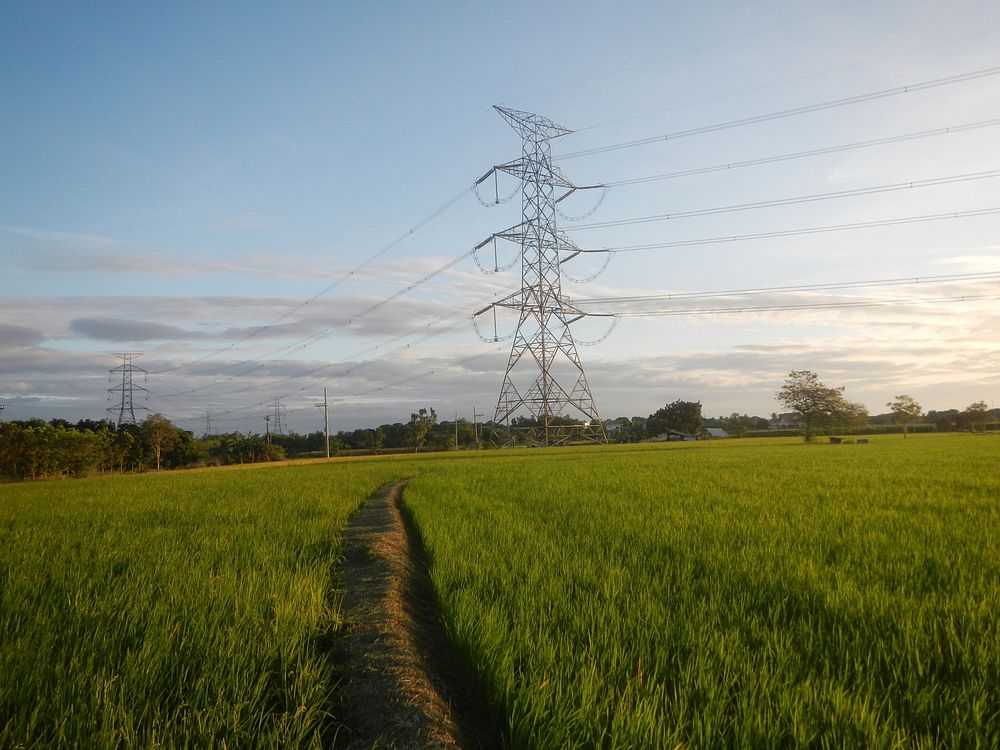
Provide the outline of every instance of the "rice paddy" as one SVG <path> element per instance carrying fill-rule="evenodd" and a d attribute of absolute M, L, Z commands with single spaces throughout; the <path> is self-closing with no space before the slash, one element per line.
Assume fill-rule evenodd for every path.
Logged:
<path fill-rule="evenodd" d="M 342 532 L 351 514 L 379 485 L 406 478 L 405 505 L 425 548 L 445 630 L 488 699 L 505 746 L 542 748 L 869 746 L 874 747 L 988 747 L 1000 744 L 1000 550 L 1000 438 L 951 435 L 877 438 L 868 446 L 809 446 L 782 440 L 472 453 L 0 486 L 0 747 L 336 747 L 339 743 L 337 641 L 343 631 L 336 569 Z"/>

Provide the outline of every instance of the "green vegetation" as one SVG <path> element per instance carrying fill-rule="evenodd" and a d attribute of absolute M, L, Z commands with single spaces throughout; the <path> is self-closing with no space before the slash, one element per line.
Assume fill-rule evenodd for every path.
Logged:
<path fill-rule="evenodd" d="M 1000 478 L 995 469 L 1000 440 L 993 435 L 878 436 L 870 446 L 805 445 L 800 438 L 428 455 L 0 486 L 0 747 L 319 747 L 336 743 L 336 639 L 341 631 L 335 570 L 341 532 L 350 514 L 373 489 L 396 478 L 411 478 L 404 498 L 424 542 L 447 631 L 478 677 L 511 746 L 544 748 L 849 746 L 854 747 L 988 747 L 1000 744 L 1000 547 Z"/>
<path fill-rule="evenodd" d="M 394 473 L 389 462 L 193 472 L 0 486 L 0 747 L 276 747 L 321 747 L 338 727 L 330 712 L 335 667 L 326 651 L 339 628 L 338 601 L 331 578 L 339 551 L 339 534 L 353 509 Z"/>
<path fill-rule="evenodd" d="M 515 747 L 780 747 L 802 745 L 861 747 L 995 746 L 1000 740 L 1000 642 L 996 614 L 1000 606 L 1000 478 L 995 469 L 999 445 L 995 438 L 921 437 L 917 439 L 885 438 L 863 448 L 735 441 L 628 450 L 540 452 L 486 461 L 462 473 L 428 472 L 411 483 L 406 497 L 424 536 L 448 629 L 479 674 Z"/>

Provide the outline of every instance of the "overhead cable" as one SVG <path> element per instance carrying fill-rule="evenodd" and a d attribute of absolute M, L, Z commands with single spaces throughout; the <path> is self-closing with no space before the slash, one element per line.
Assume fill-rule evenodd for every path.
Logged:
<path fill-rule="evenodd" d="M 965 73 L 867 93 L 728 121 L 664 134 L 560 154 L 556 158 L 564 160 L 625 149 L 764 122 L 876 100 L 880 99 L 984 78 L 1000 74 L 1000 67 L 992 67 Z"/>
<path fill-rule="evenodd" d="M 314 301 L 324 296 L 344 282 L 352 278 L 449 209 L 474 188 L 470 185 L 444 204 L 433 211 L 393 240 L 368 257 L 359 264 L 344 272 L 331 283 L 312 296 L 302 301 L 269 323 L 251 328 L 247 333 L 226 346 L 183 363 L 160 370 L 151 374 L 161 374 L 189 367 L 231 350 L 240 344 L 263 333 L 284 321 Z"/>
<path fill-rule="evenodd" d="M 784 305 L 743 306 L 699 309 L 680 309 L 676 308 L 647 311 L 617 311 L 613 313 L 616 317 L 654 317 L 729 314 L 741 314 L 751 312 L 775 312 L 842 309 L 874 307 L 890 305 L 907 304 L 966 302 L 1000 299 L 1000 295 L 960 295 L 956 296 L 932 298 L 891 298 L 872 300 L 845 302 L 813 303 L 800 303 Z"/>
<path fill-rule="evenodd" d="M 649 176 L 619 180 L 605 183 L 606 187 L 610 188 L 730 170 L 846 151 L 968 131 L 1000 125 L 1000 118 L 984 121 L 914 132 L 881 138 L 777 155 L 690 169 L 676 171 Z"/>
<path fill-rule="evenodd" d="M 692 292 L 678 292 L 643 295 L 614 296 L 587 298 L 573 298 L 573 303 L 579 305 L 602 304 L 641 303 L 646 302 L 748 296 L 778 293 L 827 291 L 895 286 L 988 281 L 1000 279 L 1000 271 L 957 274 L 915 276 L 810 284 L 747 288 L 724 290 Z"/>
<path fill-rule="evenodd" d="M 1000 170 L 988 170 L 986 171 L 860 188 L 752 202 L 702 209 L 698 209 L 579 225 L 574 229 L 585 230 L 639 224 L 726 213 L 797 204 L 849 197 L 928 187 L 1000 177 Z"/>
<path fill-rule="evenodd" d="M 1000 32 L 1000 28 L 991 28 L 933 43 L 899 51 L 800 75 L 756 85 L 674 105 L 667 107 L 599 122 L 588 126 L 576 128 L 575 133 L 596 129 L 682 109 L 692 106 L 711 103 L 741 95 L 754 93 L 778 86 L 799 82 L 822 76 L 866 66 L 872 64 L 979 38 Z"/>
<path fill-rule="evenodd" d="M 580 249 L 579 253 L 624 253 L 745 241 L 834 232 L 947 220 L 996 214 L 1000 213 L 1000 207 L 987 208 L 903 217 L 832 225 L 819 226 L 764 232 L 719 236 L 657 243 L 597 248 Z"/>

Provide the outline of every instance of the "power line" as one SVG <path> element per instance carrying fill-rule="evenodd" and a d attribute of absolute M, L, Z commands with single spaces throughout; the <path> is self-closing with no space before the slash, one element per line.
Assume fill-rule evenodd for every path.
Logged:
<path fill-rule="evenodd" d="M 739 314 L 751 312 L 772 312 L 861 308 L 914 303 L 928 303 L 932 304 L 954 302 L 964 302 L 1000 299 L 1000 295 L 958 295 L 960 296 L 929 298 L 892 298 L 847 302 L 811 303 L 800 303 L 783 305 L 746 306 L 699 309 L 667 309 L 647 311 L 628 311 L 609 313 L 619 318 L 634 317 L 653 317 L 728 314 Z"/>
<path fill-rule="evenodd" d="M 582 305 L 595 304 L 611 304 L 659 301 L 698 299 L 796 292 L 808 292 L 895 286 L 986 281 L 1000 279 L 1000 272 L 981 272 L 975 273 L 902 277 L 811 284 L 745 288 L 713 291 L 666 293 L 649 295 L 638 295 L 583 298 L 574 298 L 574 303 Z"/>
<path fill-rule="evenodd" d="M 266 325 L 255 327 L 239 338 L 226 346 L 184 363 L 160 370 L 153 374 L 161 374 L 192 366 L 232 349 L 236 346 L 267 331 L 290 317 L 314 301 L 324 296 L 344 282 L 352 278 L 449 209 L 474 188 L 470 185 L 444 204 L 433 211 L 403 233 L 356 266 L 340 275 L 336 280 Z"/>
<path fill-rule="evenodd" d="M 922 46 L 910 48 L 896 52 L 783 79 L 753 86 L 658 109 L 596 123 L 592 125 L 576 129 L 577 133 L 666 113 L 698 105 L 711 103 L 741 95 L 758 92 L 774 87 L 844 71 L 933 49 L 995 34 L 1000 31 L 1000 27 L 985 30 Z"/>
<path fill-rule="evenodd" d="M 951 219 L 1000 213 L 1000 207 L 986 209 L 894 218 L 867 222 L 802 228 L 740 235 L 734 235 L 600 249 L 580 249 L 581 253 L 620 253 L 761 239 L 840 231 Z M 419 343 L 453 329 L 468 320 L 468 316 L 450 319 L 439 333 L 423 334 L 413 344 Z M 368 366 L 402 349 L 409 348 L 410 344 L 391 350 L 385 355 L 351 367 L 332 376 L 337 377 Z M 380 349 L 387 343 L 410 336 L 413 332 L 405 332 L 384 342 L 355 353 L 349 359 Z M 303 377 L 336 365 L 338 363 L 327 363 L 316 368 L 284 377 L 275 382 Z M 219 383 L 211 383 L 183 391 L 176 391 L 177 396 L 189 396 L 208 389 L 218 387 Z M 470 253 L 468 251 L 425 277 L 432 277 L 451 267 Z M 247 375 L 265 366 L 267 362 L 259 362 L 248 371 L 233 374 L 230 378 Z M 235 367 L 256 360 L 245 360 L 226 367 Z M 212 374 L 226 368 L 197 373 L 201 375 Z M 248 392 L 258 388 L 250 387 L 237 392 Z M 441 322 L 441 317 L 427 325 Z M 292 347 L 284 347 L 277 352 Z"/>
<path fill-rule="evenodd" d="M 355 399 L 376 394 L 395 387 L 421 380 L 447 368 L 467 364 L 503 351 L 506 347 L 498 346 L 470 356 L 466 356 L 427 368 L 423 370 L 372 388 L 352 394 L 350 398 Z M 254 418 L 256 405 L 242 410 L 231 410 L 225 413 L 231 414 L 235 411 L 242 411 L 245 416 L 219 419 L 213 418 L 217 421 L 226 422 L 244 421 Z M 309 404 L 294 408 L 286 409 L 286 413 L 298 413 L 310 408 L 316 404 Z M 342 403 L 347 400 L 345 396 L 332 399 L 333 402 Z"/>
<path fill-rule="evenodd" d="M 960 74 L 833 100 L 728 121 L 645 138 L 637 139 L 561 154 L 558 158 L 569 159 L 632 148 L 645 145 L 780 119 L 910 93 L 983 78 L 1000 74 L 1000 67 L 992 67 Z"/>
<path fill-rule="evenodd" d="M 584 230 L 622 226 L 686 218 L 789 205 L 848 197 L 882 193 L 1000 177 L 1000 169 L 987 171 L 920 180 L 824 193 L 798 196 L 702 209 L 698 209 L 579 225 L 575 229 Z"/>
<path fill-rule="evenodd" d="M 298 379 L 347 362 L 368 353 L 382 349 L 389 343 L 414 336 L 414 331 L 406 331 L 384 341 L 356 352 L 348 357 L 337 362 L 328 362 L 310 369 L 270 381 L 271 385 L 288 380 Z M 422 332 L 417 339 L 404 345 L 388 350 L 388 354 L 394 353 L 456 329 L 459 324 L 468 322 L 469 316 L 464 315 L 428 332 Z M 178 391 L 176 395 L 188 395 L 219 386 L 220 382 L 214 382 L 184 391 Z M 387 354 L 348 367 L 343 374 L 349 374 L 352 370 L 356 370 L 383 359 Z M 229 380 L 249 374 L 268 363 L 263 363 L 244 373 L 235 373 L 229 376 Z M 257 390 L 256 385 L 246 388 L 229 392 L 230 395 Z M 429 328 L 442 320 L 442 317 L 428 323 L 424 328 Z M 341 372 L 323 377 L 338 377 Z"/>
<path fill-rule="evenodd" d="M 380 308 L 422 286 L 455 266 L 474 253 L 476 249 L 470 249 L 423 276 L 411 282 L 401 289 L 373 303 L 367 307 L 349 316 L 342 317 L 320 331 L 286 345 L 267 352 L 257 357 L 248 358 L 197 372 L 198 375 L 207 375 L 253 363 L 253 367 L 242 373 L 235 373 L 236 376 L 247 374 L 267 364 L 266 358 L 278 354 L 304 349 L 325 337 L 337 329 L 350 326 L 356 321 L 374 312 Z"/>
<path fill-rule="evenodd" d="M 1000 118 L 995 119 L 898 135 L 783 154 L 678 171 L 649 176 L 626 179 L 605 183 L 608 188 L 710 173 L 797 159 L 913 140 L 967 131 L 1000 125 Z"/>
<path fill-rule="evenodd" d="M 1000 213 L 1000 207 L 987 209 L 895 218 L 868 222 L 795 229 L 742 235 L 738 235 L 643 245 L 627 246 L 597 250 L 583 249 L 583 253 L 602 252 L 615 253 L 745 240 L 837 231 L 931 221 Z M 413 342 L 388 350 L 382 355 L 363 362 L 348 366 L 341 370 L 325 377 L 334 378 L 353 373 L 406 349 L 455 329 L 468 320 L 468 316 L 461 316 L 433 331 L 423 334 Z M 297 379 L 334 366 L 337 363 L 327 363 L 319 367 L 287 376 L 280 380 Z M 410 336 L 413 332 L 406 332 L 384 342 L 359 352 L 352 356 L 359 356 L 382 347 L 387 343 Z M 218 387 L 219 383 L 211 383 L 194 389 L 178 392 L 178 395 L 186 395 L 209 388 Z M 233 411 L 216 412 L 217 418 Z M 256 386 L 235 393 L 257 390 Z M 261 401 L 257 405 L 265 405 L 268 401 Z M 440 318 L 427 325 L 440 322 Z M 240 377 L 250 372 L 234 375 Z M 287 398 L 291 393 L 282 397 Z"/>
<path fill-rule="evenodd" d="M 470 315 L 464 315 L 421 335 L 415 340 L 388 350 L 378 356 L 362 362 L 351 364 L 337 372 L 325 375 L 323 379 L 327 380 L 355 373 L 374 364 L 427 341 L 453 331 L 461 325 L 469 323 Z M 287 380 L 296 380 L 334 366 L 338 364 L 345 365 L 345 361 L 337 363 L 327 363 L 303 372 L 299 372 L 261 386 L 253 386 L 235 391 L 228 391 L 227 396 L 270 387 L 277 383 Z M 178 392 L 176 396 L 185 396 L 195 391 L 218 386 L 218 383 L 212 383 L 186 392 Z M 246 408 L 254 408 L 271 403 L 271 399 L 264 399 Z M 412 336 L 413 332 L 406 332 L 388 340 L 393 341 Z M 387 342 L 383 343 L 362 351 L 354 356 L 382 348 Z M 222 415 L 231 414 L 235 409 L 216 411 L 216 420 Z M 280 394 L 281 399 L 289 398 L 293 393 Z M 308 387 L 302 386 L 299 391 L 304 391 Z"/>
<path fill-rule="evenodd" d="M 991 208 L 912 216 L 843 224 L 811 227 L 736 235 L 730 235 L 656 243 L 602 248 L 580 249 L 580 253 L 624 253 L 735 242 L 844 231 L 938 221 L 996 214 L 1000 212 L 1000 206 Z"/>

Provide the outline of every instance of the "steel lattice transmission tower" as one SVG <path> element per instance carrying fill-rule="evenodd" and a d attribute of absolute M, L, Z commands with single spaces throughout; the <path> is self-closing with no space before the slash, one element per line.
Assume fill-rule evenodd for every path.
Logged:
<path fill-rule="evenodd" d="M 499 170 L 522 180 L 522 223 L 492 236 L 521 244 L 521 289 L 478 312 L 477 316 L 497 306 L 515 310 L 519 317 L 493 421 L 508 426 L 509 442 L 515 442 L 518 432 L 529 445 L 556 445 L 579 439 L 607 443 L 606 432 L 595 405 L 570 327 L 572 323 L 587 315 L 562 296 L 561 265 L 565 255 L 580 251 L 556 229 L 556 204 L 578 188 L 552 162 L 551 141 L 572 132 L 545 117 L 495 105 L 495 109 L 523 139 L 522 158 L 491 169 L 479 182 Z M 511 419 L 528 413 L 539 426 L 510 430 Z M 582 425 L 567 425 L 565 416 L 584 421 Z"/>
<path fill-rule="evenodd" d="M 281 399 L 279 396 L 275 396 L 273 400 L 273 407 L 274 431 L 276 434 L 283 435 L 284 424 L 285 420 L 285 406 L 281 403 Z"/>
<path fill-rule="evenodd" d="M 108 389 L 109 396 L 118 393 L 119 405 L 110 407 L 106 410 L 111 414 L 118 413 L 116 423 L 119 426 L 126 423 L 136 424 L 135 408 L 146 409 L 142 405 L 136 406 L 134 402 L 134 392 L 138 390 L 148 395 L 148 389 L 136 384 L 134 380 L 135 373 L 140 373 L 148 380 L 148 371 L 134 364 L 134 360 L 143 355 L 141 353 L 123 352 L 111 355 L 122 359 L 122 364 L 109 370 L 109 378 L 116 379 L 117 374 L 121 376 L 121 383 Z"/>

